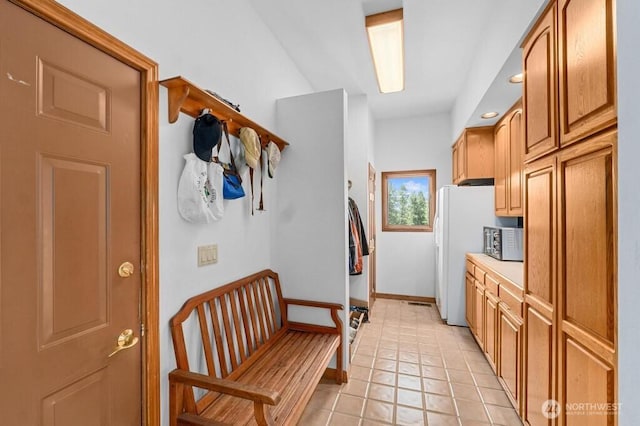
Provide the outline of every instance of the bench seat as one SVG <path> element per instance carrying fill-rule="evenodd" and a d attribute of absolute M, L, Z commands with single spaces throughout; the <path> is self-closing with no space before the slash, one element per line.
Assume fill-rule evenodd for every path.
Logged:
<path fill-rule="evenodd" d="M 336 312 L 343 307 L 338 304 L 289 299 L 282 298 L 277 274 L 269 269 L 225 286 L 191 298 L 174 317 L 171 323 L 178 368 L 169 374 L 171 426 L 197 426 L 226 424 L 235 425 L 296 425 L 333 355 L 337 356 L 336 382 L 342 383 L 342 324 Z M 336 327 L 323 326 L 287 321 L 287 313 L 289 305 L 296 305 L 330 310 Z M 188 349 L 184 326 L 190 318 L 196 325 L 207 368 L 207 374 L 196 373 L 189 368 L 189 354 L 194 354 L 194 348 Z M 204 389 L 197 400 L 193 387 Z M 196 334 L 192 330 L 186 334 L 192 337 Z"/>

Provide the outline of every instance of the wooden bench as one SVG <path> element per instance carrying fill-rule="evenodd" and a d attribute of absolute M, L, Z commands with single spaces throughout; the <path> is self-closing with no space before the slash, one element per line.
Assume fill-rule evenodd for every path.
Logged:
<path fill-rule="evenodd" d="M 339 304 L 282 298 L 278 274 L 270 270 L 260 272 L 191 298 L 183 306 L 170 322 L 177 366 L 169 375 L 170 389 L 170 426 L 229 424 L 237 425 L 254 424 L 262 425 L 283 424 L 296 424 L 334 354 L 336 354 L 336 382 L 341 384 L 343 367 L 342 324 L 337 312 L 345 308 Z M 324 326 L 288 321 L 288 308 L 292 305 L 329 309 L 335 327 Z"/>

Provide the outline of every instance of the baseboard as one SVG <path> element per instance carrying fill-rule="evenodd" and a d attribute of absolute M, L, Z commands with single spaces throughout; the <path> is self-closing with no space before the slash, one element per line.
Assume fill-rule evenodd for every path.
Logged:
<path fill-rule="evenodd" d="M 322 377 L 324 379 L 333 380 L 337 379 L 336 378 L 337 369 L 327 367 Z M 342 382 L 347 384 L 348 380 L 348 375 L 346 371 L 342 371 Z"/>
<path fill-rule="evenodd" d="M 399 300 L 419 302 L 428 303 L 437 303 L 434 297 L 415 296 L 384 293 L 376 293 L 376 298 L 386 299 Z"/>

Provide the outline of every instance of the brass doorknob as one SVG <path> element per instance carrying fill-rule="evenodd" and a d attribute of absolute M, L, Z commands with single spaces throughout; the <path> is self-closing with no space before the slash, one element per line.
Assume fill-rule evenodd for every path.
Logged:
<path fill-rule="evenodd" d="M 125 329 L 118 337 L 117 342 L 117 346 L 115 349 L 108 357 L 111 357 L 123 350 L 128 349 L 134 346 L 139 342 L 139 338 L 133 336 L 133 330 L 129 329 Z"/>
<path fill-rule="evenodd" d="M 128 262 L 123 262 L 120 266 L 118 270 L 119 276 L 125 278 L 130 277 L 134 272 L 134 267 L 132 263 Z"/>

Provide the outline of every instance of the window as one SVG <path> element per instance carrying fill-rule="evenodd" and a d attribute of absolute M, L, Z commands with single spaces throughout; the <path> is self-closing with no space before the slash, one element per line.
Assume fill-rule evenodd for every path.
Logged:
<path fill-rule="evenodd" d="M 382 172 L 382 212 L 383 218 L 382 231 L 416 232 L 432 232 L 435 204 L 436 170 L 425 170 L 390 172 Z"/>

